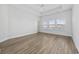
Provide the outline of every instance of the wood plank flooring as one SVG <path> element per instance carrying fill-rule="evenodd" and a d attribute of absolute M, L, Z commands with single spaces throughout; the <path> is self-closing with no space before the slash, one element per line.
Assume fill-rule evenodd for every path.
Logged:
<path fill-rule="evenodd" d="M 71 37 L 69 37 L 58 35 L 43 33 L 37 33 L 35 34 L 34 34 L 26 36 L 21 37 L 8 40 L 4 42 L 0 43 L 1 51 L 2 54 L 74 54 L 78 53 L 78 52 L 73 42 Z"/>

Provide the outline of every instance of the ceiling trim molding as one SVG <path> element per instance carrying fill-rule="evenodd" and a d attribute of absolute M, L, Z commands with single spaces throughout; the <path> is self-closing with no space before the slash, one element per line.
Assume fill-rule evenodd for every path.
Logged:
<path fill-rule="evenodd" d="M 53 8 L 47 11 L 46 11 L 42 13 L 47 13 L 57 9 L 62 8 L 61 4 L 60 6 L 59 6 L 55 8 Z"/>
<path fill-rule="evenodd" d="M 40 12 L 40 15 L 46 14 L 49 13 L 49 14 L 54 11 L 54 13 L 57 9 L 58 10 L 62 8 L 60 5 L 59 7 L 57 7 L 53 9 L 49 10 L 46 12 Z"/>
<path fill-rule="evenodd" d="M 72 8 L 70 9 L 63 10 L 59 11 L 56 11 L 56 12 L 45 15 L 41 15 L 44 16 L 49 16 L 57 13 L 66 12 L 71 10 L 72 12 Z"/>
<path fill-rule="evenodd" d="M 31 14 L 36 16 L 40 16 L 40 13 L 35 12 L 37 13 L 31 13 L 34 11 L 32 10 L 31 10 L 32 12 L 30 12 Z M 8 5 L 15 8 L 18 8 L 22 10 L 22 8 L 15 5 Z M 23 10 L 26 11 L 27 11 L 27 9 L 23 7 Z M 29 9 L 31 9 L 31 8 L 26 7 Z"/>
<path fill-rule="evenodd" d="M 31 9 L 36 12 L 41 12 L 28 5 L 26 6 L 30 9 Z"/>
<path fill-rule="evenodd" d="M 64 10 L 62 9 L 62 4 L 56 7 L 46 11 L 42 11 L 42 12 L 40 10 L 36 10 L 35 8 L 32 7 L 32 6 L 29 6 L 29 4 L 25 5 L 16 4 L 14 5 L 12 4 L 11 6 L 17 7 L 16 8 L 19 8 L 22 9 L 23 8 L 24 10 L 27 11 L 27 9 L 30 9 L 30 11 L 32 11 L 32 12 L 30 12 L 32 14 L 36 16 L 45 16 L 45 15 L 51 15 L 51 14 L 55 14 L 56 13 L 62 12 Z M 19 7 L 17 6 L 20 5 Z M 65 9 L 68 10 L 68 9 Z M 22 7 L 22 8 L 21 8 Z M 71 9 L 71 8 L 70 8 Z"/>

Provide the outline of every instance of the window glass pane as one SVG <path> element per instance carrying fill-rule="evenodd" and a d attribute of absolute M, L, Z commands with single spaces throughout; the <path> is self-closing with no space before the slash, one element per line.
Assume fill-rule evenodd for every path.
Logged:
<path fill-rule="evenodd" d="M 56 24 L 65 24 L 65 21 L 62 19 L 56 19 Z"/>
<path fill-rule="evenodd" d="M 46 21 L 42 21 L 41 25 L 40 26 L 40 27 L 45 28 L 49 27 L 48 26 L 48 22 Z"/>
<path fill-rule="evenodd" d="M 55 20 L 49 20 L 49 24 L 55 24 Z"/>
<path fill-rule="evenodd" d="M 49 19 L 49 28 L 51 28 L 55 27 L 55 19 L 51 19 L 50 21 Z"/>

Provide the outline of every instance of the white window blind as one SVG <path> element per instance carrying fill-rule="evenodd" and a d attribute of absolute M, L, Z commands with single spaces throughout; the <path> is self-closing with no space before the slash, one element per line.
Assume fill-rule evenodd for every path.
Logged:
<path fill-rule="evenodd" d="M 65 25 L 65 20 L 61 19 L 50 19 L 52 20 L 44 21 L 43 20 L 41 27 L 46 28 L 53 28 L 55 27 L 58 28 L 56 27 L 61 28 Z"/>
<path fill-rule="evenodd" d="M 56 19 L 56 24 L 63 24 L 61 25 L 65 24 L 65 20 L 61 19 Z"/>
<path fill-rule="evenodd" d="M 50 28 L 55 27 L 55 19 L 51 19 L 53 20 L 49 20 L 49 26 L 48 27 Z"/>

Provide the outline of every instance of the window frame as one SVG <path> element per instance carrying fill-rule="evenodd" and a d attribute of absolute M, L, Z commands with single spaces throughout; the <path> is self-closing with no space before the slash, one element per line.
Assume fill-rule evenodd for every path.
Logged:
<path fill-rule="evenodd" d="M 46 22 L 48 23 L 44 24 L 44 23 L 44 21 L 40 24 L 42 24 L 41 27 L 44 28 L 63 28 L 65 26 L 65 20 L 63 19 L 50 19 L 52 20 L 45 21 Z M 63 23 L 60 21 L 60 23 L 56 23 L 59 22 L 59 20 L 64 20 L 63 21 L 64 23 Z M 53 20 L 55 22 L 50 22 Z M 57 20 L 58 20 L 58 21 L 57 22 Z"/>

